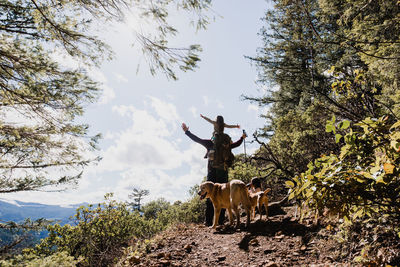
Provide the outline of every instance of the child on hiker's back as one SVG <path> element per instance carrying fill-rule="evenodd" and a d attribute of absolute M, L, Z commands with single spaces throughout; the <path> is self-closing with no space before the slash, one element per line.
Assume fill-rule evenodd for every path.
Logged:
<path fill-rule="evenodd" d="M 207 117 L 200 114 L 201 117 L 210 123 L 213 124 L 214 128 L 213 136 L 212 140 L 214 138 L 216 133 L 223 133 L 225 127 L 228 128 L 240 128 L 240 125 L 236 124 L 237 125 L 229 125 L 224 123 L 224 120 L 222 116 L 218 115 L 215 121 L 214 121 Z"/>

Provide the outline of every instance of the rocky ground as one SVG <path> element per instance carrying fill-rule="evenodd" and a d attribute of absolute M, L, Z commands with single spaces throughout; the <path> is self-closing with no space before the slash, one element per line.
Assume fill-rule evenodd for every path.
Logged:
<path fill-rule="evenodd" d="M 250 227 L 246 229 L 243 224 L 240 229 L 229 228 L 226 223 L 224 227 L 216 230 L 198 224 L 184 225 L 177 226 L 165 232 L 158 236 L 145 254 L 139 257 L 134 257 L 129 260 L 131 266 L 271 266 L 354 266 L 341 252 L 334 240 L 329 226 L 313 226 L 310 219 L 300 223 L 294 219 L 294 207 L 284 207 L 285 214 L 271 215 L 267 221 L 252 221 Z"/>

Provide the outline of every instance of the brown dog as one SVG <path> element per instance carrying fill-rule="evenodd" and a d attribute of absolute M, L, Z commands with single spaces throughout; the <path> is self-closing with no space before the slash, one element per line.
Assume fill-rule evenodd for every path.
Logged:
<path fill-rule="evenodd" d="M 264 204 L 265 207 L 267 220 L 268 218 L 268 198 L 267 193 L 271 191 L 271 189 L 269 188 L 264 191 L 262 191 L 255 193 L 249 193 L 249 196 L 251 204 L 251 219 L 254 219 L 255 217 L 255 209 L 257 205 L 258 207 L 258 208 L 260 216 L 259 220 L 263 219 L 262 218 L 262 214 L 261 209 Z"/>
<path fill-rule="evenodd" d="M 229 216 L 229 222 L 231 226 L 233 223 L 233 219 L 232 208 L 234 212 L 237 220 L 236 227 L 240 227 L 240 222 L 239 205 L 241 202 L 247 213 L 246 228 L 250 222 L 250 213 L 251 205 L 248 192 L 245 185 L 242 181 L 238 180 L 233 180 L 227 183 L 222 183 L 205 182 L 200 185 L 200 191 L 197 193 L 200 195 L 200 199 L 210 198 L 213 204 L 214 208 L 214 216 L 212 228 L 216 228 L 221 209 L 223 208 L 227 209 Z"/>

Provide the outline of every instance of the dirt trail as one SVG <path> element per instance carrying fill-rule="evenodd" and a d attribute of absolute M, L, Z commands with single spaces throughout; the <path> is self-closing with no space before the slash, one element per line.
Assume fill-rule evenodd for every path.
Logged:
<path fill-rule="evenodd" d="M 149 253 L 143 256 L 136 262 L 132 262 L 132 266 L 215 266 L 288 266 L 350 266 L 350 264 L 339 260 L 335 245 L 329 238 L 329 232 L 324 228 L 313 227 L 309 222 L 301 224 L 293 219 L 293 207 L 287 207 L 285 215 L 281 214 L 269 217 L 268 221 L 253 221 L 248 229 L 234 229 L 227 227 L 217 230 L 197 224 L 185 225 L 180 225 L 163 233 L 152 247 Z"/>

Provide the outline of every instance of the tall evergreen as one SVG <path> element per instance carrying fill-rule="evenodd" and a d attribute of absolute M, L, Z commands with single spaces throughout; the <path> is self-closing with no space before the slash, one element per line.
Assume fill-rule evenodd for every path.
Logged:
<path fill-rule="evenodd" d="M 290 162 L 295 164 L 287 164 L 286 168 L 294 168 L 295 173 L 305 169 L 308 161 L 321 154 L 329 153 L 338 149 L 335 139 L 325 133 L 325 122 L 334 114 L 339 120 L 346 119 L 356 122 L 368 116 L 375 117 L 389 111 L 397 117 L 398 111 L 396 101 L 398 94 L 399 34 L 397 19 L 399 7 L 397 1 L 360 1 L 276 0 L 273 8 L 266 13 L 264 20 L 266 24 L 260 32 L 264 42 L 263 47 L 257 50 L 257 56 L 249 58 L 259 67 L 259 82 L 266 90 L 262 96 L 245 98 L 262 106 L 269 105 L 269 112 L 262 115 L 267 119 L 265 127 L 258 134 L 269 138 L 269 144 L 273 149 L 268 152 L 261 149 L 259 153 L 271 153 L 282 162 Z M 377 66 L 380 66 L 387 71 L 377 70 Z"/>

